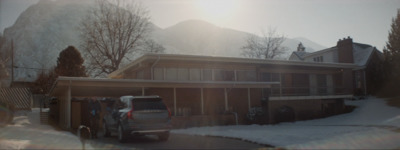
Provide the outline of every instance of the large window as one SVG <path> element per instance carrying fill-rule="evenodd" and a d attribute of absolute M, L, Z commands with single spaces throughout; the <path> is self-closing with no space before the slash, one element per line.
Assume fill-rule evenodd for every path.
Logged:
<path fill-rule="evenodd" d="M 254 71 L 236 71 L 237 79 L 237 81 L 256 81 L 256 72 Z"/>
<path fill-rule="evenodd" d="M 317 90 L 319 95 L 323 95 L 327 94 L 327 76 L 324 74 L 318 74 L 317 77 Z"/>
<path fill-rule="evenodd" d="M 262 81 L 271 82 L 279 82 L 280 80 L 279 73 L 262 73 L 261 78 Z"/>
<path fill-rule="evenodd" d="M 217 81 L 235 81 L 234 71 L 221 70 L 217 69 L 215 70 L 214 71 L 214 80 Z"/>
<path fill-rule="evenodd" d="M 319 57 L 315 57 L 313 58 L 314 62 L 324 62 L 324 60 L 323 56 L 317 56 Z"/>
<path fill-rule="evenodd" d="M 293 78 L 292 85 L 294 87 L 309 87 L 309 75 L 307 74 L 299 74 L 295 73 L 297 74 L 292 74 Z"/>
<path fill-rule="evenodd" d="M 186 68 L 178 68 L 177 72 L 178 71 L 177 75 L 178 73 L 178 80 L 181 81 L 185 81 L 189 80 L 189 70 Z"/>
<path fill-rule="evenodd" d="M 202 80 L 205 81 L 211 81 L 212 79 L 212 70 L 210 69 L 203 69 L 203 76 Z"/>
<path fill-rule="evenodd" d="M 142 69 L 140 72 L 139 70 L 136 74 L 136 79 L 144 79 L 144 72 Z"/>
<path fill-rule="evenodd" d="M 178 75 L 177 74 L 177 70 L 179 69 L 175 68 L 166 68 L 166 77 L 165 75 L 166 80 L 177 80 Z"/>
<path fill-rule="evenodd" d="M 189 68 L 190 76 L 190 80 L 199 81 L 201 80 L 201 69 L 195 68 L 191 68 L 190 70 Z"/>
<path fill-rule="evenodd" d="M 335 88 L 336 87 L 342 87 L 343 85 L 343 78 L 342 73 L 337 73 L 333 75 L 333 80 Z"/>
<path fill-rule="evenodd" d="M 154 80 L 164 80 L 164 68 L 154 68 L 153 72 L 154 76 Z"/>

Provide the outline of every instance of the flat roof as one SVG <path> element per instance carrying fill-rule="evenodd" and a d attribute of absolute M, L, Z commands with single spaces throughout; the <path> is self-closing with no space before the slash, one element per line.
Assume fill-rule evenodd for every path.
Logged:
<path fill-rule="evenodd" d="M 154 61 L 161 60 L 172 60 L 179 61 L 202 62 L 225 63 L 232 63 L 251 64 L 255 64 L 262 65 L 264 64 L 275 65 L 300 66 L 313 67 L 339 68 L 346 68 L 355 69 L 360 67 L 356 65 L 351 63 L 343 63 L 311 62 L 300 61 L 278 60 L 263 59 L 247 58 L 230 57 L 210 56 L 192 55 L 170 54 L 145 54 L 134 61 L 123 67 L 115 71 L 108 75 L 110 77 L 116 76 L 121 73 L 138 64 L 146 60 L 150 60 Z"/>
<path fill-rule="evenodd" d="M 281 84 L 278 82 L 259 82 L 223 81 L 178 81 L 156 80 L 125 79 L 117 79 L 99 78 L 77 77 L 64 77 L 60 76 L 62 77 L 58 77 L 49 94 L 51 96 L 57 96 L 64 95 L 68 88 L 71 88 L 71 96 L 81 97 L 86 96 L 94 96 L 115 97 L 119 97 L 125 95 L 131 95 L 135 92 L 141 91 L 143 87 L 144 88 L 267 88 L 274 84 Z"/>

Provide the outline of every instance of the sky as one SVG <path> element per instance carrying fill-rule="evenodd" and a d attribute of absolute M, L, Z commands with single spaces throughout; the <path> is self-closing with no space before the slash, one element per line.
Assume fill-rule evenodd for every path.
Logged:
<path fill-rule="evenodd" d="M 269 28 L 275 28 L 279 34 L 283 34 L 289 38 L 304 37 L 321 45 L 327 47 L 335 46 L 338 40 L 350 36 L 354 42 L 369 44 L 375 46 L 381 51 L 385 45 L 392 21 L 400 7 L 400 0 L 140 0 L 149 11 L 153 23 L 162 28 L 166 28 L 186 20 L 203 20 L 220 27 L 229 28 L 260 35 L 263 30 L 267 32 Z M 20 14 L 29 6 L 37 2 L 39 0 L 0 0 L 0 31 L 12 25 Z"/>

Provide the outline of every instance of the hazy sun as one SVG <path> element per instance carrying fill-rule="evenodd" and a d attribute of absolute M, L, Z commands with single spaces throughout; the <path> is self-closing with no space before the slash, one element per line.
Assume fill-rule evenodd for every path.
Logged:
<path fill-rule="evenodd" d="M 212 19 L 222 19 L 225 17 L 227 17 L 233 13 L 238 6 L 238 0 L 197 0 L 197 6 L 200 10 L 201 12 L 204 16 L 205 17 Z"/>

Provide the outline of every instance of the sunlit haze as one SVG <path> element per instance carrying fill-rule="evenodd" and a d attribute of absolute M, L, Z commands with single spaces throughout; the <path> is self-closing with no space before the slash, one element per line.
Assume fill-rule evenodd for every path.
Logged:
<path fill-rule="evenodd" d="M 386 42 L 392 19 L 396 14 L 400 6 L 400 0 L 352 0 L 348 1 L 326 0 L 141 0 L 143 4 L 150 12 L 152 22 L 162 28 L 166 28 L 186 20 L 203 20 L 220 27 L 228 28 L 260 35 L 261 30 L 265 30 L 271 27 L 276 28 L 278 32 L 283 34 L 290 38 L 303 37 L 320 44 L 326 47 L 335 46 L 338 39 L 349 36 L 353 38 L 355 42 L 370 44 L 382 50 Z M 34 4 L 38 0 L 0 0 L 0 29 L 3 33 L 4 28 L 12 25 L 20 13 L 30 5 L 27 4 Z"/>
<path fill-rule="evenodd" d="M 220 23 L 224 23 L 224 20 L 227 19 L 234 17 L 236 13 L 237 9 L 239 9 L 239 1 L 237 0 L 197 0 L 195 4 L 196 6 L 199 10 L 198 12 L 200 13 L 201 17 L 208 20 L 212 20 L 213 22 Z"/>

